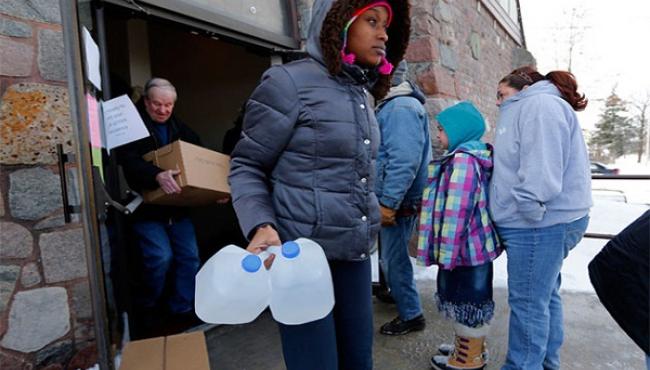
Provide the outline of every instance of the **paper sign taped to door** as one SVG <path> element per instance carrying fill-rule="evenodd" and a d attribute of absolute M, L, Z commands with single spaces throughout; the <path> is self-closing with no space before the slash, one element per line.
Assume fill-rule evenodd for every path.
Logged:
<path fill-rule="evenodd" d="M 127 95 L 123 95 L 102 103 L 102 107 L 105 137 L 106 141 L 106 149 L 110 151 L 114 148 L 141 139 L 150 135 L 135 106 Z"/>
<path fill-rule="evenodd" d="M 103 140 L 103 133 L 101 128 L 101 124 L 99 116 L 100 112 L 97 100 L 93 96 L 86 92 L 86 100 L 88 113 L 89 131 L 90 137 L 91 147 L 98 148 L 104 147 Z"/>
<path fill-rule="evenodd" d="M 94 41 L 89 31 L 84 26 L 82 29 L 82 34 L 84 49 L 85 63 L 87 78 L 98 90 L 101 90 L 100 58 L 100 54 L 98 46 Z"/>

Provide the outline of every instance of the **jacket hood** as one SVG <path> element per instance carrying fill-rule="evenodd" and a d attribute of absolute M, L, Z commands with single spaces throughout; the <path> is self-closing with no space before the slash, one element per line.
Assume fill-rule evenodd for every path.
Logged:
<path fill-rule="evenodd" d="M 397 97 L 404 96 L 410 96 L 417 99 L 423 106 L 426 102 L 426 98 L 424 94 L 417 85 L 407 80 L 400 84 L 391 88 L 383 100 L 377 105 L 377 111 L 383 105 L 392 99 Z"/>
<path fill-rule="evenodd" d="M 396 67 L 395 65 L 395 69 L 392 74 L 391 85 L 393 87 L 397 86 L 403 83 L 406 79 L 406 77 L 408 73 L 408 66 L 407 62 L 404 58 Z"/>
<path fill-rule="evenodd" d="M 437 121 L 443 128 L 447 136 L 449 144 L 448 152 L 452 152 L 462 144 L 469 141 L 479 141 L 485 132 L 485 122 L 483 117 L 476 107 L 468 101 L 464 101 L 443 110 L 436 117 Z"/>
<path fill-rule="evenodd" d="M 451 159 L 456 153 L 465 153 L 474 157 L 482 168 L 486 170 L 493 168 L 493 146 L 478 140 L 473 140 L 461 144 L 460 146 L 453 151 L 446 154 L 438 160 L 441 163 Z"/>
<path fill-rule="evenodd" d="M 343 63 L 341 59 L 340 52 L 343 46 L 342 33 L 344 26 L 352 17 L 355 11 L 376 1 L 377 0 L 316 0 L 313 5 L 311 22 L 308 35 L 306 47 L 307 53 L 314 59 L 325 65 L 329 73 L 333 76 L 337 76 L 343 72 Z M 387 50 L 386 59 L 395 66 L 399 65 L 404 56 L 409 41 L 410 31 L 410 8 L 408 0 L 387 0 L 393 11 L 393 20 L 388 29 L 388 41 L 386 45 Z M 383 98 L 390 88 L 392 75 L 379 75 L 371 90 L 372 95 L 378 100 Z"/>
<path fill-rule="evenodd" d="M 561 94 L 555 85 L 551 82 L 546 80 L 542 80 L 537 82 L 532 85 L 509 98 L 504 101 L 501 105 L 501 109 L 509 105 L 532 96 L 540 95 L 544 94 L 558 96 L 556 97 L 561 97 Z"/>

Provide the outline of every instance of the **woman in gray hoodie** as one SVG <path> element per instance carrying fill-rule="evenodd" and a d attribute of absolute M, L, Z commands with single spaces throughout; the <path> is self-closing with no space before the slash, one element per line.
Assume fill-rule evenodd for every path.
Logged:
<path fill-rule="evenodd" d="M 490 210 L 508 257 L 508 280 L 509 302 L 511 310 L 507 359 L 501 370 L 538 369 L 555 370 L 560 369 L 559 351 L 563 338 L 562 305 L 559 293 L 561 279 L 560 272 L 563 260 L 582 237 L 587 227 L 589 210 L 592 205 L 590 167 L 588 153 L 575 112 L 585 109 L 587 102 L 584 96 L 577 93 L 577 82 L 571 72 L 555 71 L 543 76 L 531 67 L 525 67 L 512 73 L 527 76 L 531 82 L 530 86 L 501 102 L 494 147 L 494 170 L 490 186 Z"/>

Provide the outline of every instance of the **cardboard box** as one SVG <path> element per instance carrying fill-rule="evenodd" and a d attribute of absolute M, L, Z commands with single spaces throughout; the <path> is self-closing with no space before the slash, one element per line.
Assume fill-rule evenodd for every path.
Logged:
<path fill-rule="evenodd" d="M 207 348 L 204 335 L 202 331 L 192 333 L 153 338 L 129 342 L 123 350 L 121 363 L 119 369 L 122 370 L 210 370 Z"/>
<path fill-rule="evenodd" d="M 156 166 L 166 170 L 177 169 L 181 171 L 175 178 L 182 190 L 180 194 L 165 194 L 163 190 L 159 188 L 155 190 L 143 192 L 144 203 L 183 206 L 192 206 L 214 204 L 217 200 L 229 196 L 230 190 L 227 179 L 230 169 L 229 165 L 230 157 L 224 154 L 209 150 L 196 145 L 178 140 L 159 149 L 148 153 L 143 156 L 145 160 L 153 162 Z"/>

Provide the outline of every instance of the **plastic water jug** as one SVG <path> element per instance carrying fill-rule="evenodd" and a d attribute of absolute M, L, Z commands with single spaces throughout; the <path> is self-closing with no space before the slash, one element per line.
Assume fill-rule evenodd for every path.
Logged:
<path fill-rule="evenodd" d="M 271 289 L 269 273 L 264 266 L 260 257 L 234 245 L 228 245 L 220 250 L 207 261 L 196 275 L 195 304 L 195 310 L 198 317 L 205 322 L 223 324 L 241 324 L 253 321 L 270 303 Z"/>
<path fill-rule="evenodd" d="M 289 325 L 298 325 L 324 318 L 334 307 L 334 297 L 331 273 L 326 257 L 320 245 L 311 240 L 304 238 L 282 244 L 281 253 L 277 253 L 270 271 L 272 289 L 270 306 L 272 315 L 276 321 Z"/>

